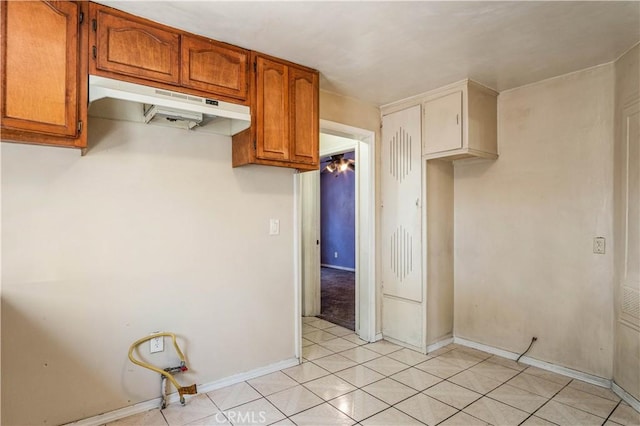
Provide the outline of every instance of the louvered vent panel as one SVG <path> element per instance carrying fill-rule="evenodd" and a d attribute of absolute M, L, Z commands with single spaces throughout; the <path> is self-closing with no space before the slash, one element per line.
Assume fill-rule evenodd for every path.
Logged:
<path fill-rule="evenodd" d="M 389 142 L 389 172 L 398 182 L 402 182 L 412 170 L 412 164 L 411 160 L 412 154 L 412 139 L 410 134 L 401 126 Z"/>
<path fill-rule="evenodd" d="M 391 249 L 390 254 L 390 267 L 401 282 L 413 271 L 413 236 L 401 226 L 391 235 L 391 240 L 390 245 Z"/>

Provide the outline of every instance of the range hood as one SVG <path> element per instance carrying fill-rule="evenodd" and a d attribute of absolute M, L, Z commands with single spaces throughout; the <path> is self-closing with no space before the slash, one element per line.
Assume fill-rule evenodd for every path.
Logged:
<path fill-rule="evenodd" d="M 206 98 L 98 76 L 89 75 L 89 93 L 90 115 L 114 119 L 119 119 L 147 123 L 155 123 L 190 129 L 201 127 L 210 129 L 215 133 L 233 135 L 251 126 L 250 107 L 209 98 Z"/>

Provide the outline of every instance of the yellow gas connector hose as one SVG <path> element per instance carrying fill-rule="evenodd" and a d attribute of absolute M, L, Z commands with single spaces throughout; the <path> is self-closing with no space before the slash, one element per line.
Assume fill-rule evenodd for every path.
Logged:
<path fill-rule="evenodd" d="M 184 404 L 184 394 L 197 394 L 197 388 L 195 384 L 183 388 L 176 380 L 171 373 L 148 363 L 138 360 L 133 357 L 133 353 L 136 347 L 145 342 L 158 337 L 168 336 L 172 338 L 173 344 L 181 362 L 181 371 L 186 371 L 185 358 L 177 343 L 175 334 L 167 332 L 163 332 L 159 333 L 155 333 L 135 341 L 129 348 L 128 357 L 133 363 L 156 372 L 167 378 L 172 383 L 179 393 L 181 403 Z"/>

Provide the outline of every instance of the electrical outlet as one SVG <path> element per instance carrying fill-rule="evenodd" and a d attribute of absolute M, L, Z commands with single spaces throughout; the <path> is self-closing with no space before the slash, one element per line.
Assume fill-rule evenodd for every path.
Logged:
<path fill-rule="evenodd" d="M 594 237 L 593 242 L 593 253 L 598 254 L 605 254 L 605 238 L 603 237 Z"/>
<path fill-rule="evenodd" d="M 164 350 L 164 336 L 159 336 L 151 339 L 150 340 L 150 353 L 154 353 L 161 352 Z M 154 334 L 156 333 L 151 333 Z"/>
<path fill-rule="evenodd" d="M 338 253 L 336 250 L 334 253 L 334 258 L 338 258 Z"/>

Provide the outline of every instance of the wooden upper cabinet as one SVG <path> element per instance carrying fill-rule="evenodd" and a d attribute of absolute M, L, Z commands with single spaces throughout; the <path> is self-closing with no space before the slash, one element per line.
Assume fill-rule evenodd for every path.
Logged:
<path fill-rule="evenodd" d="M 256 156 L 263 159 L 280 160 L 289 160 L 289 140 L 288 91 L 288 67 L 281 63 L 264 58 L 258 57 L 256 63 L 257 76 L 256 89 L 256 106 L 255 110 L 256 118 Z"/>
<path fill-rule="evenodd" d="M 290 66 L 289 72 L 290 86 L 289 90 L 290 126 L 291 160 L 298 163 L 318 164 L 319 146 L 319 112 L 318 73 Z"/>
<path fill-rule="evenodd" d="M 234 136 L 232 155 L 234 167 L 250 164 L 259 164 L 308 170 L 317 170 L 319 166 L 319 77 L 317 71 L 275 58 L 254 52 L 251 59 L 255 66 L 253 92 L 252 127 Z"/>
<path fill-rule="evenodd" d="M 183 35 L 181 43 L 181 82 L 182 86 L 213 93 L 225 95 L 243 100 L 247 99 L 248 87 L 248 81 L 249 51 L 237 47 L 195 36 Z"/>
<path fill-rule="evenodd" d="M 122 74 L 154 81 L 178 85 L 180 81 L 180 69 L 179 65 L 180 51 L 180 35 L 168 28 L 110 8 L 91 3 L 91 13 L 95 39 L 92 48 L 95 61 L 92 62 L 92 73 L 97 70 Z"/>
<path fill-rule="evenodd" d="M 4 54 L 2 65 L 2 98 L 0 110 L 3 140 L 81 147 L 86 146 L 86 137 L 81 135 L 82 124 L 86 121 L 87 78 L 86 57 L 86 33 L 81 22 L 87 3 L 66 1 L 1 1 L 0 8 L 2 19 L 2 47 Z"/>

